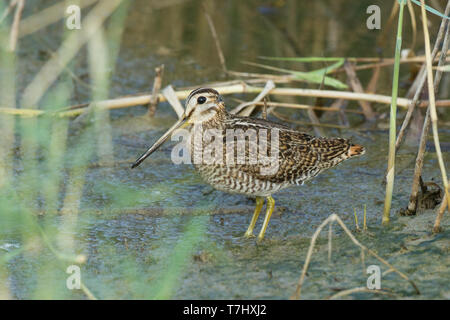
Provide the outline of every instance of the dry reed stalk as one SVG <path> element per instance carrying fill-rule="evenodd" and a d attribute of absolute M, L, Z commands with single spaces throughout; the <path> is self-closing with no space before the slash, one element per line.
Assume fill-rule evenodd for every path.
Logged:
<path fill-rule="evenodd" d="M 268 80 L 270 81 L 267 81 L 265 86 L 263 89 L 253 101 L 240 104 L 232 110 L 231 109 L 231 113 L 236 114 L 238 114 L 242 116 L 250 116 L 253 111 L 255 108 L 255 103 L 259 102 L 265 97 L 274 89 L 276 88 L 275 84 L 272 80 Z"/>
<path fill-rule="evenodd" d="M 360 292 L 364 292 L 377 294 L 388 295 L 395 297 L 396 295 L 384 290 L 379 290 L 369 289 L 366 287 L 356 287 L 358 288 L 346 289 L 348 290 L 343 290 L 335 294 L 328 298 L 328 300 L 331 300 L 339 298 L 355 293 Z"/>
<path fill-rule="evenodd" d="M 184 108 L 180 102 L 175 91 L 171 85 L 170 85 L 166 87 L 162 90 L 162 92 L 163 96 L 172 107 L 176 113 L 179 119 L 181 118 L 184 113 Z"/>
<path fill-rule="evenodd" d="M 446 209 L 448 204 L 447 198 L 447 194 L 445 194 L 438 211 L 435 222 L 433 227 L 433 231 L 434 233 L 438 233 L 441 232 L 441 228 L 440 226 L 441 220 Z"/>
<path fill-rule="evenodd" d="M 301 291 L 309 264 L 311 260 L 315 244 L 320 233 L 327 224 L 331 223 L 336 221 L 341 227 L 355 245 L 359 247 L 363 251 L 367 251 L 367 253 L 375 258 L 390 269 L 391 269 L 395 272 L 402 278 L 409 282 L 415 290 L 416 294 L 420 294 L 419 290 L 415 283 L 407 276 L 392 265 L 373 251 L 368 248 L 359 242 L 354 236 L 341 219 L 337 214 L 331 214 L 328 218 L 323 221 L 313 234 L 301 275 L 299 279 L 295 293 L 291 297 L 291 299 L 299 299 L 301 295 Z"/>
<path fill-rule="evenodd" d="M 410 214 L 416 213 L 419 188 L 422 174 L 423 162 L 426 147 L 426 143 L 430 125 L 430 106 L 429 106 L 425 115 L 424 121 L 417 154 L 415 164 L 414 174 L 413 179 L 410 197 L 408 204 L 407 209 Z M 434 81 L 434 87 L 437 89 L 441 80 L 442 72 L 438 70 L 436 73 Z M 445 52 L 449 44 L 449 26 L 447 26 L 447 35 L 444 40 L 443 47 L 443 52 Z M 442 65 L 444 60 L 445 54 L 443 54 L 439 62 L 439 65 Z M 448 3 L 448 7 L 450 10 L 450 0 Z"/>
<path fill-rule="evenodd" d="M 257 84 L 266 83 L 268 78 L 262 78 L 258 79 L 249 79 L 244 82 L 243 80 L 234 80 L 218 82 L 214 82 L 201 85 L 203 87 L 219 88 L 237 85 L 253 84 Z M 140 92 L 140 93 L 129 94 L 110 100 L 115 100 L 129 98 L 138 98 L 139 101 L 142 101 L 141 97 L 145 99 L 148 97 L 149 101 L 153 98 L 152 95 L 148 95 L 145 93 Z M 83 108 L 89 106 L 90 103 L 82 103 L 74 105 L 65 108 L 59 109 L 58 112 L 60 112 L 77 109 Z M 184 87 L 179 89 L 179 91 L 192 91 L 200 86 L 191 86 L 189 87 Z M 129 107 L 136 106 L 140 104 L 132 104 L 124 106 L 124 108 Z M 285 83 L 288 81 L 280 81 L 274 80 L 275 83 Z M 162 96 L 158 95 L 159 102 L 167 100 L 161 100 Z M 450 99 L 447 104 L 450 106 Z M 113 109 L 120 107 L 117 106 Z M 229 92 L 224 94 L 230 94 Z M 180 99 L 184 99 L 182 96 Z"/>
<path fill-rule="evenodd" d="M 10 33 L 10 38 L 9 49 L 12 53 L 13 52 L 15 51 L 18 39 L 19 30 L 20 22 L 23 10 L 25 4 L 25 0 L 18 0 L 16 4 L 16 9 Z"/>
<path fill-rule="evenodd" d="M 155 68 L 155 73 L 156 73 L 153 85 L 152 93 L 150 101 L 148 108 L 148 114 L 150 117 L 155 115 L 156 109 L 159 102 L 159 92 L 161 88 L 164 69 L 164 64 L 159 67 Z"/>
<path fill-rule="evenodd" d="M 382 224 L 388 224 L 390 220 L 390 214 L 395 176 L 395 169 L 396 151 L 395 147 L 396 135 L 396 122 L 398 98 L 399 74 L 400 66 L 399 62 L 401 54 L 402 40 L 403 17 L 405 2 L 407 0 L 401 0 L 399 4 L 400 7 L 398 17 L 398 21 L 396 37 L 395 60 L 392 84 L 392 92 L 389 121 L 390 122 L 389 129 L 389 142 L 388 159 L 386 179 L 386 188 L 385 197 L 382 220 Z"/>
<path fill-rule="evenodd" d="M 418 105 L 425 82 L 426 78 L 426 63 L 424 63 L 421 68 L 412 86 L 417 88 L 416 89 L 413 99 L 408 107 L 407 114 L 406 114 L 403 122 L 398 134 L 396 142 L 396 150 L 398 150 L 403 140 L 404 136 L 407 132 L 412 115 L 415 108 Z M 431 56 L 434 61 L 439 49 L 440 44 L 444 35 L 445 30 L 447 22 L 446 19 L 443 19 L 440 26 Z M 439 62 L 446 60 L 446 55 L 448 52 L 447 50 L 443 50 L 439 58 Z M 444 14 L 447 15 L 450 13 L 450 2 L 449 0 Z"/>
<path fill-rule="evenodd" d="M 275 88 L 270 93 L 271 95 L 290 96 L 313 97 L 318 97 L 334 99 L 351 100 L 355 101 L 362 100 L 385 104 L 390 104 L 390 96 L 375 94 L 359 94 L 345 91 L 327 90 L 322 90 L 295 88 Z M 96 107 L 104 109 L 117 109 L 137 106 L 140 105 L 148 105 L 152 97 L 149 93 L 146 95 L 138 95 L 128 96 L 100 101 L 96 102 Z M 241 81 L 238 83 L 225 86 L 211 86 L 223 95 L 242 93 L 260 93 L 264 88 L 252 86 Z M 86 103 L 67 107 L 53 114 L 59 117 L 73 117 L 83 113 L 85 109 L 90 105 Z M 44 114 L 44 111 L 24 108 L 19 110 L 11 108 L 0 108 L 0 112 L 25 116 L 35 116 Z M 178 99 L 186 99 L 192 89 L 175 91 Z M 407 107 L 412 101 L 405 98 L 398 98 L 398 106 Z M 450 100 L 441 100 L 436 102 L 436 106 L 442 107 L 446 107 L 450 106 Z M 167 101 L 163 95 L 159 93 L 159 101 L 163 102 Z M 419 106 L 426 107 L 429 102 L 425 101 Z"/>
<path fill-rule="evenodd" d="M 210 16 L 207 10 L 206 5 L 207 4 L 203 3 L 203 7 L 204 13 L 206 18 L 213 38 L 215 43 L 219 58 L 220 63 L 224 73 L 227 73 L 226 63 L 219 39 L 213 21 Z"/>
<path fill-rule="evenodd" d="M 425 49 L 426 54 L 427 58 L 427 75 L 430 106 L 429 107 L 430 111 L 430 115 L 433 132 L 433 137 L 439 164 L 441 172 L 446 196 L 447 196 L 448 206 L 450 208 L 450 199 L 448 187 L 448 178 L 446 172 L 446 170 L 441 151 L 438 133 L 438 120 L 436 108 L 435 103 L 435 91 L 433 81 L 432 65 L 430 43 L 427 22 L 427 18 L 424 0 L 421 0 L 422 16 L 422 22 L 424 31 Z M 446 38 L 448 37 L 448 28 Z M 448 1 L 450 4 L 450 0 Z"/>
<path fill-rule="evenodd" d="M 351 87 L 355 93 L 364 93 L 364 90 L 359 79 L 358 78 L 354 69 L 354 66 L 347 61 L 344 63 L 344 67 Z M 357 101 L 360 105 L 366 120 L 373 121 L 376 117 L 369 102 L 365 101 Z"/>
<path fill-rule="evenodd" d="M 391 97 L 382 95 L 374 94 L 357 93 L 344 91 L 330 90 L 303 89 L 301 88 L 276 88 L 271 91 L 270 95 L 291 96 L 316 97 L 336 99 L 355 100 L 353 101 L 362 100 L 386 104 L 390 104 L 391 100 Z M 262 88 L 260 88 L 249 86 L 247 86 L 240 92 L 245 93 L 257 93 L 262 91 Z M 409 104 L 409 100 L 404 98 L 398 98 L 398 105 L 405 107 Z M 232 93 L 238 93 L 237 91 Z"/>

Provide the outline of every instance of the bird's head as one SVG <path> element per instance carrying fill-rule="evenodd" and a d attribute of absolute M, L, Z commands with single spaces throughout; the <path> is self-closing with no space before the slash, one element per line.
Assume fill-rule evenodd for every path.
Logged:
<path fill-rule="evenodd" d="M 224 107 L 223 99 L 221 95 L 215 90 L 211 88 L 198 88 L 190 93 L 190 94 L 186 100 L 186 104 L 185 111 L 186 122 L 190 124 L 199 124 L 209 120 L 215 117 L 220 108 Z"/>
<path fill-rule="evenodd" d="M 210 120 L 215 117 L 222 107 L 224 109 L 224 104 L 222 96 L 215 90 L 211 88 L 199 88 L 192 91 L 186 99 L 185 108 L 185 112 L 177 122 L 141 156 L 136 161 L 131 167 L 134 168 L 144 161 L 147 157 L 159 148 L 171 135 L 175 130 L 181 128 L 194 124 L 200 124 Z"/>

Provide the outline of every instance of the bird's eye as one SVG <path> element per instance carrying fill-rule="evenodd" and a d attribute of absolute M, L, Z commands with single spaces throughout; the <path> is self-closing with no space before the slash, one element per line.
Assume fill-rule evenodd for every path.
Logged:
<path fill-rule="evenodd" d="M 199 98 L 198 96 L 197 103 L 200 104 L 204 104 L 206 101 L 207 100 L 206 97 L 202 96 L 200 96 Z"/>

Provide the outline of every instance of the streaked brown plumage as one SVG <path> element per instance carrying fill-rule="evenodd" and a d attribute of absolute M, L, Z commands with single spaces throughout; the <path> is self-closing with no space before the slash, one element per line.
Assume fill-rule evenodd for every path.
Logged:
<path fill-rule="evenodd" d="M 352 144 L 349 140 L 341 138 L 319 138 L 292 129 L 286 126 L 266 120 L 237 116 L 226 111 L 222 98 L 216 90 L 208 88 L 200 88 L 193 91 L 186 100 L 186 109 L 184 117 L 176 124 L 142 156 L 137 160 L 133 167 L 137 166 L 150 154 L 160 146 L 177 127 L 191 125 L 191 157 L 195 151 L 202 153 L 211 141 L 202 140 L 202 145 L 194 145 L 194 124 L 201 124 L 202 130 L 212 129 L 220 135 L 223 144 L 222 161 L 217 161 L 211 164 L 193 162 L 203 179 L 217 189 L 227 192 L 238 193 L 257 197 L 257 207 L 245 236 L 251 236 L 255 224 L 263 203 L 263 197 L 268 198 L 268 207 L 263 227 L 258 237 L 262 239 L 273 209 L 274 201 L 271 196 L 275 192 L 292 185 L 300 185 L 325 170 L 334 166 L 347 159 L 364 153 L 364 147 Z M 270 174 L 261 174 L 261 164 L 250 164 L 253 156 L 249 151 L 254 145 L 259 143 L 260 136 L 256 135 L 256 140 L 245 137 L 245 133 L 252 133 L 251 129 L 258 133 L 263 131 L 267 132 L 267 156 L 271 148 L 271 135 L 278 133 L 278 156 L 275 165 L 279 169 Z M 240 142 L 246 143 L 245 154 L 243 163 L 239 164 L 237 160 L 238 151 L 236 145 Z M 230 153 L 226 146 L 228 141 L 236 141 L 233 146 L 234 156 L 232 163 L 227 157 Z M 227 132 L 240 132 L 244 134 L 235 136 L 233 140 L 226 140 Z"/>

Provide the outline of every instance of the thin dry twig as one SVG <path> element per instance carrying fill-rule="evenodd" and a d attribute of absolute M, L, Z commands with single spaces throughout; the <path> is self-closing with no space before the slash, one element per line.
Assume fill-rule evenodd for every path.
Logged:
<path fill-rule="evenodd" d="M 346 71 L 350 85 L 354 92 L 359 93 L 364 93 L 364 91 L 360 81 L 357 76 L 353 66 L 350 62 L 347 61 L 344 63 L 344 67 Z M 376 116 L 372 109 L 372 108 L 369 102 L 360 100 L 358 102 L 360 105 L 366 119 L 367 120 L 371 121 L 375 120 Z"/>
<path fill-rule="evenodd" d="M 152 93 L 150 101 L 148 108 L 148 115 L 150 116 L 154 116 L 157 106 L 159 102 L 159 92 L 162 84 L 162 80 L 164 69 L 164 64 L 159 67 L 155 68 L 155 73 L 156 73 L 153 85 Z"/>
<path fill-rule="evenodd" d="M 219 39 L 213 22 L 207 10 L 205 3 L 203 3 L 203 7 L 205 16 L 207 20 L 211 33 L 215 42 L 216 47 L 221 65 L 224 72 L 227 73 L 226 63 Z"/>
<path fill-rule="evenodd" d="M 369 255 L 373 256 L 382 263 L 388 267 L 393 270 L 402 278 L 409 282 L 413 287 L 416 293 L 419 294 L 421 293 L 415 283 L 411 280 L 403 273 L 393 266 L 388 262 L 373 251 L 368 248 L 360 243 L 353 235 L 341 219 L 337 214 L 331 214 L 328 218 L 324 220 L 316 230 L 312 237 L 310 246 L 308 250 L 306 258 L 302 271 L 301 275 L 299 279 L 295 293 L 291 297 L 291 299 L 299 299 L 301 294 L 301 290 L 303 285 L 307 270 L 311 260 L 314 247 L 317 239 L 320 233 L 325 226 L 329 223 L 336 221 L 352 241 L 352 242 L 363 250 L 367 251 Z"/>
<path fill-rule="evenodd" d="M 177 114 L 178 118 L 181 118 L 185 111 L 178 98 L 176 93 L 171 85 L 169 85 L 162 90 L 162 93 L 165 98 L 173 108 L 174 110 Z"/>

